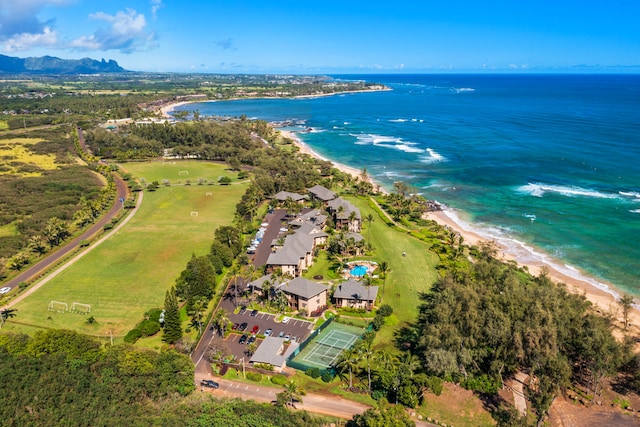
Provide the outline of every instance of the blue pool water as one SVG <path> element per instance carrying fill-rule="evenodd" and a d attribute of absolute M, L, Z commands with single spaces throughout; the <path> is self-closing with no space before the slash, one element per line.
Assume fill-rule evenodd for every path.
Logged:
<path fill-rule="evenodd" d="M 350 270 L 350 274 L 353 276 L 363 276 L 367 273 L 368 269 L 367 267 L 359 265 L 356 266 Z"/>

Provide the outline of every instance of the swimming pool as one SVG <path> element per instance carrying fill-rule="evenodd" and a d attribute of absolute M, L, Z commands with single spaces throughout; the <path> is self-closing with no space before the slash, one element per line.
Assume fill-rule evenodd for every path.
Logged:
<path fill-rule="evenodd" d="M 350 275 L 358 277 L 364 276 L 368 271 L 368 267 L 366 266 L 361 265 L 357 265 L 350 270 Z"/>

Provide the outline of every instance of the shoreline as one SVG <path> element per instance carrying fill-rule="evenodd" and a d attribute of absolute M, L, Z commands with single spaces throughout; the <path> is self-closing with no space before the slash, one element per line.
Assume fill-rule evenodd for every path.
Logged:
<path fill-rule="evenodd" d="M 433 220 L 442 226 L 449 227 L 462 235 L 465 244 L 469 246 L 476 245 L 481 242 L 494 242 L 500 252 L 499 258 L 505 261 L 512 261 L 527 269 L 533 276 L 539 276 L 547 267 L 549 278 L 556 284 L 565 284 L 568 292 L 584 295 L 592 304 L 597 311 L 603 314 L 610 314 L 615 320 L 615 326 L 621 328 L 623 324 L 621 309 L 617 301 L 622 294 L 612 283 L 602 283 L 596 279 L 543 253 L 535 251 L 521 242 L 509 239 L 520 247 L 530 259 L 524 261 L 519 257 L 515 246 L 510 246 L 490 235 L 484 235 L 481 230 L 474 229 L 472 224 L 467 223 L 458 217 L 454 209 L 446 207 L 443 211 L 430 212 L 426 215 L 426 219 Z M 355 178 L 359 178 L 361 172 L 353 167 L 338 163 L 319 154 L 312 149 L 292 131 L 278 130 L 281 134 L 292 139 L 299 148 L 300 152 L 317 158 L 324 161 L 329 161 L 340 171 L 350 174 Z M 639 304 L 634 304 L 629 316 L 629 330 L 635 333 L 640 333 L 640 308 Z M 384 193 L 388 193 L 369 174 L 369 180 L 375 188 Z M 543 258 L 544 260 L 533 258 Z"/>
<path fill-rule="evenodd" d="M 218 102 L 257 99 L 306 99 L 317 98 L 340 95 L 344 94 L 363 93 L 387 91 L 394 90 L 388 87 L 384 87 L 379 89 L 359 90 L 344 91 L 329 93 L 302 95 L 291 97 L 250 97 L 234 98 L 215 100 L 192 100 L 171 102 L 159 108 L 159 111 L 162 117 L 168 119 L 173 117 L 169 114 L 177 107 L 193 103 Z"/>

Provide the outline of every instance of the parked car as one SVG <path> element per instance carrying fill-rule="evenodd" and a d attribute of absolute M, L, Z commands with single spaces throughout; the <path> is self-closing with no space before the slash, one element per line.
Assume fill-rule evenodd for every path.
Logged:
<path fill-rule="evenodd" d="M 252 334 L 257 334 L 259 331 L 259 327 L 260 326 L 256 325 L 252 328 L 251 333 Z"/>
<path fill-rule="evenodd" d="M 288 334 L 284 337 L 286 341 L 290 341 L 290 335 Z"/>
<path fill-rule="evenodd" d="M 249 337 L 249 340 L 248 338 L 247 344 L 251 344 L 256 341 L 256 337 L 252 335 L 253 336 Z"/>
<path fill-rule="evenodd" d="M 245 334 L 241 336 L 238 342 L 241 344 L 247 343 L 246 342 L 248 338 L 248 335 Z"/>
<path fill-rule="evenodd" d="M 245 331 L 247 329 L 248 325 L 249 324 L 245 322 L 241 324 L 240 324 L 238 328 L 239 331 Z"/>
<path fill-rule="evenodd" d="M 284 337 L 285 333 L 284 331 L 281 331 L 278 336 L 280 338 Z"/>
<path fill-rule="evenodd" d="M 256 309 L 252 311 L 250 315 L 251 317 L 255 317 L 258 313 L 258 310 Z"/>
<path fill-rule="evenodd" d="M 11 288 L 9 287 L 4 287 L 0 289 L 0 294 L 5 294 L 11 291 Z"/>
<path fill-rule="evenodd" d="M 232 330 L 237 330 L 239 327 L 240 326 L 239 323 L 234 323 L 232 327 Z"/>
<path fill-rule="evenodd" d="M 247 307 L 243 305 L 243 306 L 240 307 L 239 314 L 244 314 L 246 311 Z"/>
<path fill-rule="evenodd" d="M 270 328 L 268 329 L 264 332 L 264 336 L 267 337 L 271 335 L 272 331 L 272 329 Z"/>
<path fill-rule="evenodd" d="M 281 323 L 286 324 L 290 321 L 290 317 L 286 316 L 282 319 Z"/>
<path fill-rule="evenodd" d="M 216 389 L 219 388 L 219 383 L 218 383 L 215 381 L 211 380 L 207 380 L 203 379 L 200 384 L 204 387 L 212 388 Z"/>

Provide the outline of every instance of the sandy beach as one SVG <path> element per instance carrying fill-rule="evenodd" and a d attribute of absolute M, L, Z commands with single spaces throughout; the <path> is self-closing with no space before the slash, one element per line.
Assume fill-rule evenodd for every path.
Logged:
<path fill-rule="evenodd" d="M 584 295 L 602 314 L 610 314 L 613 318 L 617 319 L 616 326 L 623 327 L 622 313 L 615 294 L 615 286 L 607 284 L 612 293 L 599 288 L 586 280 L 582 280 L 564 273 L 558 268 L 554 268 L 553 264 L 532 261 L 524 263 L 519 262 L 519 264 L 526 267 L 530 273 L 536 276 L 540 275 L 544 268 L 548 268 L 548 275 L 554 282 L 566 284 L 569 291 L 574 293 Z M 490 240 L 474 231 L 463 227 L 449 215 L 447 211 L 430 212 L 426 218 L 436 221 L 440 225 L 452 228 L 463 236 L 465 244 L 471 246 L 476 245 L 480 242 Z M 294 132 L 279 130 L 282 135 L 293 140 L 299 148 L 300 152 L 327 161 L 332 161 L 311 150 Z M 630 323 L 629 330 L 634 333 L 640 332 L 640 311 L 636 305 L 629 318 Z M 499 250 L 501 258 L 508 261 L 518 261 L 515 254 L 507 247 L 494 240 Z M 358 178 L 362 172 L 355 168 L 341 164 L 332 162 L 337 169 Z M 370 181 L 374 186 L 384 192 L 382 188 L 369 177 Z"/>

